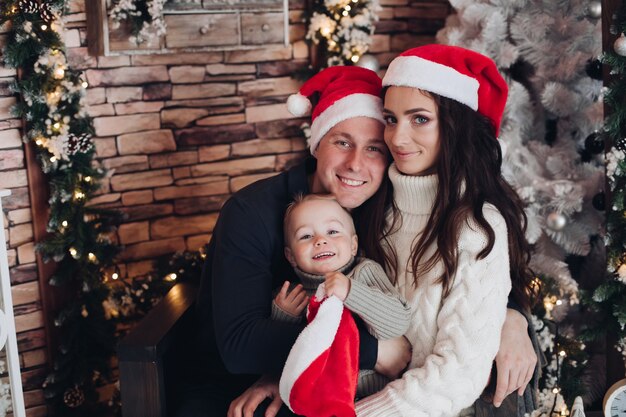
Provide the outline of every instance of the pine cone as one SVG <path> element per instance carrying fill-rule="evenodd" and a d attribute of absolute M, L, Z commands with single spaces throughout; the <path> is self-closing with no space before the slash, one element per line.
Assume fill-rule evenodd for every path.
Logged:
<path fill-rule="evenodd" d="M 68 155 L 73 155 L 77 153 L 86 153 L 91 149 L 92 145 L 89 134 L 82 134 L 78 137 L 70 133 L 68 140 Z"/>
<path fill-rule="evenodd" d="M 80 406 L 84 403 L 85 399 L 84 393 L 82 391 L 78 386 L 75 386 L 66 390 L 63 395 L 63 400 L 66 405 L 71 408 L 75 408 Z"/>

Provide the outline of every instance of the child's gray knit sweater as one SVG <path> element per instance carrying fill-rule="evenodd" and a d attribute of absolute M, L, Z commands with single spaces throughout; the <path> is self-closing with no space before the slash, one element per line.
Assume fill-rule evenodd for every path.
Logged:
<path fill-rule="evenodd" d="M 359 258 L 351 261 L 344 267 L 339 270 L 351 279 L 351 287 L 344 304 L 350 311 L 362 318 L 368 329 L 369 333 L 380 340 L 388 339 L 404 335 L 408 328 L 411 315 L 411 309 L 389 280 L 383 269 L 378 263 L 366 258 Z M 388 378 L 371 370 L 360 370 L 357 388 L 357 398 L 362 398 L 380 390 L 389 382 Z M 299 277 L 307 295 L 312 296 L 320 284 L 324 282 L 324 276 L 309 274 L 294 267 L 297 276 Z M 273 301 L 271 318 L 275 320 L 294 322 L 305 320 L 304 314 L 300 316 L 294 316 L 284 311 Z"/>

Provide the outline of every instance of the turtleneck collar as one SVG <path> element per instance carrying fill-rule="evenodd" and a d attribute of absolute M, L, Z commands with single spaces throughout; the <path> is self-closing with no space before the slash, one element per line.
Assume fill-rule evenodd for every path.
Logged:
<path fill-rule="evenodd" d="M 398 171 L 394 162 L 389 166 L 389 177 L 393 185 L 394 191 L 394 200 L 399 210 L 410 214 L 419 215 L 430 214 L 436 197 L 438 184 L 438 177 L 436 174 L 423 176 L 413 176 L 405 175 Z"/>

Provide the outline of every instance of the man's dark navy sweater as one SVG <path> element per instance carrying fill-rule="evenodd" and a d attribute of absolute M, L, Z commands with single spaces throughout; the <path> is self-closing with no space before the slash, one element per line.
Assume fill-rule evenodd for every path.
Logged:
<path fill-rule="evenodd" d="M 294 282 L 298 280 L 284 255 L 283 218 L 287 206 L 298 193 L 308 194 L 308 177 L 315 169 L 314 159 L 304 163 L 276 176 L 256 182 L 234 194 L 222 208 L 209 245 L 203 272 L 198 301 L 199 314 L 209 346 L 209 352 L 215 352 L 215 346 L 223 362 L 214 364 L 215 370 L 235 374 L 280 374 L 290 350 L 304 326 L 270 320 L 273 291 L 281 286 L 285 280 Z M 360 369 L 373 369 L 377 356 L 377 341 L 360 325 Z"/>

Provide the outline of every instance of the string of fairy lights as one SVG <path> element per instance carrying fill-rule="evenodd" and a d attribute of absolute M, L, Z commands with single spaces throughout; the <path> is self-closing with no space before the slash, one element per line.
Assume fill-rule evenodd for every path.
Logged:
<path fill-rule="evenodd" d="M 61 16 L 66 7 L 66 1 L 0 0 L 0 24 L 8 24 L 7 40 L 3 53 L 5 66 L 19 69 L 19 77 L 12 86 L 20 99 L 13 109 L 14 115 L 24 120 L 24 141 L 32 143 L 38 161 L 50 187 L 48 237 L 35 246 L 44 261 L 55 261 L 55 271 L 49 279 L 50 286 L 63 286 L 71 295 L 54 319 L 59 347 L 54 359 L 54 365 L 43 383 L 45 397 L 56 414 L 65 416 L 104 415 L 108 406 L 99 402 L 97 388 L 110 380 L 110 360 L 115 352 L 116 323 L 105 317 L 103 303 L 111 293 L 106 283 L 105 271 L 112 265 L 119 248 L 109 237 L 120 218 L 116 212 L 91 207 L 87 204 L 100 187 L 99 183 L 105 173 L 94 161 L 95 149 L 91 140 L 93 125 L 85 110 L 84 99 L 88 85 L 82 73 L 71 68 L 68 63 L 62 36 L 64 29 Z"/>

